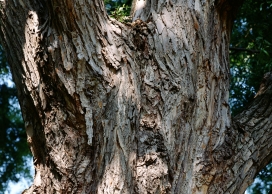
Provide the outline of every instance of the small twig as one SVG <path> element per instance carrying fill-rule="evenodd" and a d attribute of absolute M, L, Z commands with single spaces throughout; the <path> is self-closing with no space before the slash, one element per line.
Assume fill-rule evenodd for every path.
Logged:
<path fill-rule="evenodd" d="M 249 49 L 241 48 L 230 47 L 229 49 L 233 51 L 239 51 L 244 52 L 242 51 L 253 53 L 260 53 L 260 51 L 258 50 Z"/>

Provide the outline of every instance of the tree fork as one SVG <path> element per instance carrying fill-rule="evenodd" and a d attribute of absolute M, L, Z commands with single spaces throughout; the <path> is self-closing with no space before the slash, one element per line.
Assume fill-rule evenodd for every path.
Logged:
<path fill-rule="evenodd" d="M 270 138 L 270 85 L 266 81 L 251 107 L 231 121 L 228 102 L 229 94 L 229 37 L 233 18 L 241 1 L 177 1 L 169 0 L 164 2 L 156 0 L 135 2 L 133 13 L 133 24 L 123 24 L 108 17 L 104 8 L 103 1 L 98 0 L 86 1 L 57 1 L 28 0 L 24 1 L 1 1 L 1 42 L 5 49 L 17 88 L 30 147 L 34 157 L 35 173 L 34 184 L 24 193 L 189 193 L 242 193 L 252 181 L 256 173 L 271 159 Z"/>

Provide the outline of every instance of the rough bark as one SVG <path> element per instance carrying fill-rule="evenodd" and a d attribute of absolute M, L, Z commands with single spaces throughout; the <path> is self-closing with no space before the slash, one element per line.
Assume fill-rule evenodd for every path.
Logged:
<path fill-rule="evenodd" d="M 270 128 L 271 130 L 270 81 L 266 81 L 252 106 L 246 111 L 231 122 L 228 100 L 229 96 L 229 67 L 228 60 L 229 37 L 233 18 L 241 1 L 211 1 L 197 0 L 193 1 L 162 0 L 136 1 L 133 13 L 133 23 L 123 24 L 107 17 L 102 0 L 53 0 L 49 1 L 35 0 L 15 1 L 1 1 L 1 41 L 5 48 L 17 88 L 30 147 L 34 157 L 35 173 L 34 184 L 24 193 L 189 193 L 242 193 L 252 181 L 257 171 L 270 161 L 271 157 Z M 271 79 L 269 73 L 266 80 Z"/>

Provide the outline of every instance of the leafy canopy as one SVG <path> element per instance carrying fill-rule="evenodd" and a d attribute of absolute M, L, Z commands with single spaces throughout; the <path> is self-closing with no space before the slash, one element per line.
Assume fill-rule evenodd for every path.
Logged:
<path fill-rule="evenodd" d="M 110 17 L 112 17 L 120 21 L 121 22 L 126 22 L 124 21 L 129 20 L 128 16 L 130 15 L 131 9 L 132 0 L 118 0 L 112 1 L 114 0 L 106 0 L 104 1 L 106 9 Z"/>
<path fill-rule="evenodd" d="M 231 38 L 230 60 L 232 79 L 231 77 L 230 90 L 231 106 L 233 115 L 235 115 L 244 109 L 254 97 L 259 88 L 260 82 L 265 73 L 271 70 L 272 64 L 272 38 L 271 34 L 272 30 L 272 0 L 268 1 L 264 0 L 248 0 L 245 1 L 235 22 Z"/>
<path fill-rule="evenodd" d="M 6 190 L 7 185 L 9 181 L 13 181 L 17 182 L 20 177 L 30 178 L 30 172 L 29 165 L 27 165 L 27 157 L 30 157 L 30 152 L 27 143 L 26 136 L 22 119 L 19 105 L 16 96 L 16 90 L 14 86 L 11 82 L 10 73 L 6 61 L 4 57 L 2 48 L 0 46 L 0 193 Z"/>

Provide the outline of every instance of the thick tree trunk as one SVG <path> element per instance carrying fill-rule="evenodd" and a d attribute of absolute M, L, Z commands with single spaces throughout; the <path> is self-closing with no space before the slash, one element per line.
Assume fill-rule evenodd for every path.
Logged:
<path fill-rule="evenodd" d="M 34 157 L 35 177 L 33 185 L 25 193 L 153 193 L 242 193 L 252 181 L 255 175 L 271 158 L 270 131 L 271 127 L 270 82 L 270 73 L 254 103 L 248 110 L 231 121 L 228 102 L 229 94 L 229 73 L 228 56 L 229 38 L 233 17 L 240 2 L 219 0 L 215 1 L 138 0 L 133 11 L 134 21 L 130 24 L 122 24 L 106 15 L 102 0 L 53 0 L 49 1 L 37 0 L 1 1 L 1 36 L 18 90 L 29 144 Z"/>

